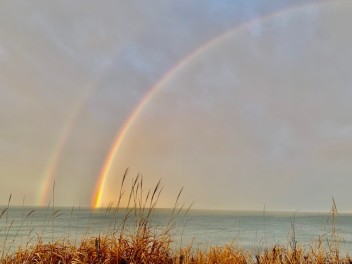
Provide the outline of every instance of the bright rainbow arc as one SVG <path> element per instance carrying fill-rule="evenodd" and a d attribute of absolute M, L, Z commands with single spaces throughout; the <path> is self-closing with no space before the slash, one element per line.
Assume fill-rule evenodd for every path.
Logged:
<path fill-rule="evenodd" d="M 96 208 L 100 206 L 102 197 L 103 191 L 105 187 L 107 177 L 109 174 L 115 156 L 125 136 L 137 117 L 150 99 L 154 96 L 158 89 L 163 83 L 165 78 L 167 78 L 173 71 L 173 67 L 170 71 L 165 74 L 163 78 L 159 80 L 156 85 L 151 88 L 134 110 L 129 117 L 125 122 L 122 128 L 115 139 L 113 144 L 108 154 L 102 169 L 95 188 L 91 203 L 91 207 Z M 181 61 L 179 64 L 183 63 Z"/>
<path fill-rule="evenodd" d="M 232 32 L 232 31 L 225 33 L 219 37 L 213 39 L 200 47 L 181 60 L 173 67 L 163 75 L 163 76 L 155 85 L 151 87 L 147 93 L 135 109 L 130 115 L 128 119 L 126 120 L 114 141 L 114 142 L 108 154 L 102 169 L 99 176 L 93 196 L 91 202 L 91 208 L 97 208 L 101 206 L 101 201 L 107 178 L 111 169 L 112 164 L 118 150 L 125 136 L 132 125 L 137 118 L 140 113 L 148 102 L 165 83 L 179 70 L 183 67 L 191 60 L 199 54 L 201 53 L 214 43 L 219 41 L 219 39 Z"/>
<path fill-rule="evenodd" d="M 217 36 L 196 49 L 178 62 L 175 66 L 168 70 L 158 82 L 150 88 L 147 93 L 127 119 L 115 139 L 111 148 L 110 149 L 104 164 L 99 175 L 91 201 L 91 208 L 97 208 L 102 206 L 102 196 L 105 188 L 106 182 L 110 172 L 112 164 L 124 138 L 136 119 L 145 106 L 153 97 L 162 86 L 175 74 L 191 61 L 211 47 L 221 42 L 232 35 L 240 32 L 260 22 L 264 22 L 276 16 L 318 5 L 327 3 L 330 1 L 325 1 L 317 3 L 310 3 L 284 9 L 277 12 L 270 13 L 261 17 L 253 19 L 238 26 L 234 29 L 231 29 Z"/>

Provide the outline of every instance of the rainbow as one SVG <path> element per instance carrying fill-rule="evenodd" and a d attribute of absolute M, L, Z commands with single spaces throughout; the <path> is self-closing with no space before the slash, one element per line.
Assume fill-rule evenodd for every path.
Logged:
<path fill-rule="evenodd" d="M 104 191 L 106 182 L 110 172 L 112 164 L 121 145 L 121 144 L 132 125 L 148 102 L 149 102 L 163 85 L 173 76 L 194 59 L 205 52 L 205 51 L 223 41 L 234 34 L 241 32 L 241 31 L 249 28 L 257 23 L 267 21 L 276 16 L 296 11 L 300 11 L 318 5 L 327 3 L 330 1 L 324 1 L 317 3 L 310 3 L 288 8 L 259 17 L 244 23 L 219 35 L 197 48 L 182 59 L 165 73 L 158 82 L 154 84 L 129 116 L 116 136 L 105 160 L 105 162 L 98 177 L 92 197 L 91 202 L 91 208 L 97 208 L 102 206 L 102 198 Z"/>
<path fill-rule="evenodd" d="M 54 183 L 55 173 L 57 169 L 64 147 L 67 141 L 75 120 L 78 114 L 78 111 L 74 111 L 70 116 L 65 124 L 63 129 L 55 146 L 53 153 L 49 158 L 47 164 L 48 164 L 43 174 L 43 180 L 41 184 L 38 199 L 38 206 L 45 206 L 48 201 L 49 193 Z"/>
<path fill-rule="evenodd" d="M 44 206 L 48 204 L 49 198 L 49 194 L 51 190 L 54 183 L 55 176 L 64 148 L 69 138 L 72 129 L 77 119 L 78 118 L 85 103 L 91 96 L 94 92 L 98 86 L 94 84 L 93 88 L 88 89 L 84 96 L 80 98 L 76 104 L 74 109 L 68 117 L 60 134 L 56 144 L 52 153 L 49 157 L 46 168 L 43 174 L 43 179 L 41 184 L 37 202 L 38 206 Z"/>
<path fill-rule="evenodd" d="M 88 88 L 82 96 L 78 100 L 75 105 L 73 110 L 66 120 L 56 143 L 54 149 L 48 159 L 46 168 L 44 170 L 37 198 L 37 204 L 40 206 L 46 206 L 49 201 L 49 193 L 51 192 L 54 182 L 57 170 L 66 144 L 69 138 L 71 132 L 84 107 L 87 102 L 99 88 L 99 84 L 103 78 L 97 78 L 99 79 L 92 82 L 86 83 Z M 116 50 L 112 57 L 115 58 L 120 55 L 121 50 Z"/>

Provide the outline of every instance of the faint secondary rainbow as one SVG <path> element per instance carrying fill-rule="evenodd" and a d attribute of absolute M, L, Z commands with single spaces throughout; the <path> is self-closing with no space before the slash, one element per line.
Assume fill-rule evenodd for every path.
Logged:
<path fill-rule="evenodd" d="M 51 155 L 48 160 L 46 168 L 44 171 L 41 184 L 40 189 L 38 196 L 38 206 L 45 206 L 49 201 L 49 193 L 51 192 L 54 182 L 59 163 L 65 146 L 68 140 L 71 131 L 84 105 L 94 92 L 97 89 L 98 85 L 93 85 L 78 101 L 75 105 L 75 107 L 71 113 L 66 120 L 54 148 Z"/>
<path fill-rule="evenodd" d="M 79 117 L 81 113 L 84 106 L 87 102 L 98 89 L 102 78 L 97 78 L 99 79 L 92 82 L 87 82 L 85 86 L 88 87 L 84 93 L 77 101 L 71 113 L 66 120 L 57 140 L 54 148 L 51 155 L 49 156 L 45 170 L 44 170 L 37 198 L 37 204 L 40 206 L 46 206 L 50 200 L 49 195 L 52 189 L 54 182 L 56 174 L 63 152 L 76 121 Z M 112 57 L 114 58 L 120 55 L 120 50 L 117 50 Z M 101 74 L 105 72 L 102 70 Z"/>
<path fill-rule="evenodd" d="M 182 59 L 164 74 L 161 79 L 150 88 L 147 93 L 132 112 L 124 123 L 114 140 L 112 146 L 109 151 L 104 164 L 98 177 L 92 197 L 91 202 L 91 208 L 97 208 L 102 206 L 102 196 L 104 192 L 107 179 L 111 170 L 112 164 L 120 147 L 123 140 L 131 127 L 147 103 L 150 101 L 163 85 L 185 66 L 194 59 L 216 44 L 220 43 L 228 37 L 240 32 L 245 29 L 247 29 L 259 22 L 264 22 L 276 16 L 311 7 L 327 3 L 330 1 L 321 1 L 323 2 L 305 4 L 287 8 L 276 12 L 270 13 L 241 24 L 213 38 L 190 53 Z"/>
<path fill-rule="evenodd" d="M 65 124 L 61 134 L 47 163 L 47 166 L 43 174 L 43 179 L 41 183 L 39 192 L 38 201 L 39 206 L 45 206 L 48 202 L 50 190 L 54 183 L 55 174 L 66 142 L 67 142 L 68 138 L 74 122 L 79 111 L 74 111 L 74 113 L 70 116 Z"/>

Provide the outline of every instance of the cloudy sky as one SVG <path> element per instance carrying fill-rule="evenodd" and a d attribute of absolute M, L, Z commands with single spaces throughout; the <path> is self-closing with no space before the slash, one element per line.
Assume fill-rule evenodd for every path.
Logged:
<path fill-rule="evenodd" d="M 55 179 L 55 204 L 66 206 L 89 206 L 116 139 L 120 137 L 119 144 L 108 164 L 110 168 L 101 189 L 101 206 L 117 199 L 122 174 L 128 166 L 130 178 L 141 172 L 147 186 L 153 186 L 160 178 L 164 187 L 159 206 L 172 206 L 179 190 L 184 185 L 183 202 L 194 202 L 194 208 L 256 210 L 290 210 L 328 211 L 333 195 L 339 210 L 352 212 L 352 205 L 349 194 L 352 183 L 352 54 L 352 5 L 350 1 L 284 1 L 280 0 L 214 1 L 83 1 L 2 1 L 0 8 L 0 204 L 5 204 L 12 193 L 14 204 L 21 204 L 25 196 L 25 205 L 46 205 L 52 198 L 52 187 Z"/>

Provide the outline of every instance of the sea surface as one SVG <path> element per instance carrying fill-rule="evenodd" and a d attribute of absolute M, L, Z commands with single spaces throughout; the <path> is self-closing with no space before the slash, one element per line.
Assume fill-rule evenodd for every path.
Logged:
<path fill-rule="evenodd" d="M 173 212 L 169 209 L 156 209 L 150 219 L 151 226 L 158 232 L 167 226 L 172 226 L 170 231 L 174 240 L 173 244 L 175 248 L 192 244 L 193 248 L 205 250 L 210 246 L 230 244 L 255 252 L 276 245 L 292 246 L 296 242 L 305 246 L 315 245 L 319 240 L 327 245 L 335 241 L 339 242 L 339 247 L 342 252 L 352 252 L 352 214 L 338 214 L 334 216 L 326 213 L 278 212 L 189 210 L 189 211 Z M 34 244 L 40 239 L 44 242 L 51 242 L 59 240 L 68 240 L 73 244 L 78 245 L 81 240 L 90 236 L 103 236 L 120 230 L 126 215 L 126 209 L 100 209 L 96 210 L 80 208 L 27 208 L 11 207 L 7 209 L 0 208 L 0 247 L 11 253 L 19 247 Z M 127 225 L 125 229 L 133 231 L 137 220 L 141 213 L 140 209 L 129 213 L 130 218 L 126 221 Z"/>

